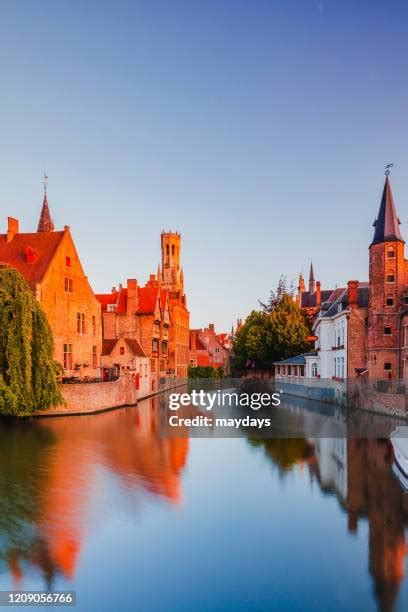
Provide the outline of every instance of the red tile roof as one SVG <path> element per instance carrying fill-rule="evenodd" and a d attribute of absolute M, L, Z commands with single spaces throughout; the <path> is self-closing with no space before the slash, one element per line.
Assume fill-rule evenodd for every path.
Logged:
<path fill-rule="evenodd" d="M 104 294 L 96 294 L 97 301 L 98 300 L 101 304 L 102 308 L 102 312 L 106 312 L 108 304 L 116 304 L 117 302 L 118 294 L 119 293 L 115 292 L 114 293 Z"/>
<path fill-rule="evenodd" d="M 125 314 L 127 311 L 127 289 L 125 288 L 121 288 L 119 292 L 119 295 L 117 303 L 116 312 L 119 314 Z"/>
<path fill-rule="evenodd" d="M 125 342 L 128 346 L 135 356 L 142 357 L 146 357 L 146 354 L 140 344 L 138 340 L 134 338 L 124 338 Z"/>
<path fill-rule="evenodd" d="M 150 287 L 142 287 L 138 289 L 139 303 L 138 314 L 153 314 L 155 310 L 158 296 L 159 289 Z"/>
<path fill-rule="evenodd" d="M 7 234 L 0 234 L 0 262 L 18 270 L 23 276 L 33 291 L 35 289 L 35 285 L 42 280 L 61 241 L 64 235 L 64 231 L 56 232 L 22 233 L 16 234 L 10 242 L 7 242 Z M 30 250 L 35 253 L 35 258 L 27 257 L 27 253 L 30 253 Z"/>
<path fill-rule="evenodd" d="M 108 339 L 110 340 L 103 339 L 102 344 L 102 355 L 104 356 L 108 356 L 116 345 L 118 341 L 117 339 Z"/>

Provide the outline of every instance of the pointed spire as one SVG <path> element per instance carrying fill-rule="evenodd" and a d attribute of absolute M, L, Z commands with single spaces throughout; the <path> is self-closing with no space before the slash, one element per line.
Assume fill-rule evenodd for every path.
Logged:
<path fill-rule="evenodd" d="M 48 178 L 46 174 L 44 174 L 43 181 L 44 195 L 41 213 L 38 225 L 37 232 L 50 232 L 54 230 L 54 225 L 50 215 L 47 198 L 47 184 Z"/>
<path fill-rule="evenodd" d="M 309 292 L 310 294 L 314 294 L 315 292 L 315 282 L 313 266 L 312 260 L 310 265 L 309 282 Z"/>
<path fill-rule="evenodd" d="M 158 264 L 157 271 L 157 276 L 158 286 L 161 287 L 161 283 L 162 279 L 161 273 L 160 264 Z"/>
<path fill-rule="evenodd" d="M 388 241 L 400 241 L 404 242 L 399 229 L 400 221 L 397 215 L 392 193 L 389 177 L 387 175 L 386 177 L 379 212 L 377 218 L 374 223 L 375 230 L 372 245 L 382 243 Z"/>

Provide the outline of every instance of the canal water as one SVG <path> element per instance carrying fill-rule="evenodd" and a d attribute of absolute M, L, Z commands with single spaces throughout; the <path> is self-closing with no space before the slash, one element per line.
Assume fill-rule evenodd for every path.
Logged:
<path fill-rule="evenodd" d="M 408 610 L 408 582 L 406 575 L 408 496 L 394 473 L 389 445 L 385 439 L 347 437 L 340 432 L 333 438 L 311 436 L 306 427 L 296 438 L 255 439 L 248 436 L 233 438 L 162 437 L 159 423 L 164 409 L 158 397 L 142 401 L 139 406 L 91 416 L 36 419 L 30 422 L 0 422 L 0 590 L 75 590 L 77 595 L 77 611 L 178 611 L 247 610 L 333 611 Z M 314 406 L 293 398 L 288 403 L 288 414 L 314 412 Z"/>

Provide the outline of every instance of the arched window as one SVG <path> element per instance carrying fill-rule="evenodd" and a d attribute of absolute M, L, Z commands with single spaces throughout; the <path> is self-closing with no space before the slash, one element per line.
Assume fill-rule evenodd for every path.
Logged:
<path fill-rule="evenodd" d="M 318 373 L 317 368 L 317 363 L 313 361 L 311 369 L 312 373 L 312 377 L 317 377 Z"/>

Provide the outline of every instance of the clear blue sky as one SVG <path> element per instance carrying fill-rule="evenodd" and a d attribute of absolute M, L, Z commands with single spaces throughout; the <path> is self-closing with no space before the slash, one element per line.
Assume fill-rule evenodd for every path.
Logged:
<path fill-rule="evenodd" d="M 306 273 L 311 259 L 323 287 L 345 284 L 349 278 L 368 279 L 367 252 L 380 199 L 384 163 L 395 162 L 392 183 L 403 234 L 408 241 L 408 79 L 408 5 L 406 1 L 220 0 L 194 1 L 62 1 L 3 0 L 0 5 L 0 57 L 1 79 L 0 114 L 0 230 L 4 231 L 7 214 L 19 217 L 23 231 L 35 230 L 41 206 L 41 177 L 45 167 L 49 176 L 49 203 L 57 229 L 69 224 L 94 291 L 105 291 L 130 276 L 143 283 L 156 268 L 160 255 L 160 232 L 164 227 L 182 232 L 182 252 L 192 327 L 214 321 L 219 329 L 228 329 L 237 316 L 245 316 L 276 284 L 281 272 L 294 280 L 303 266 Z"/>

